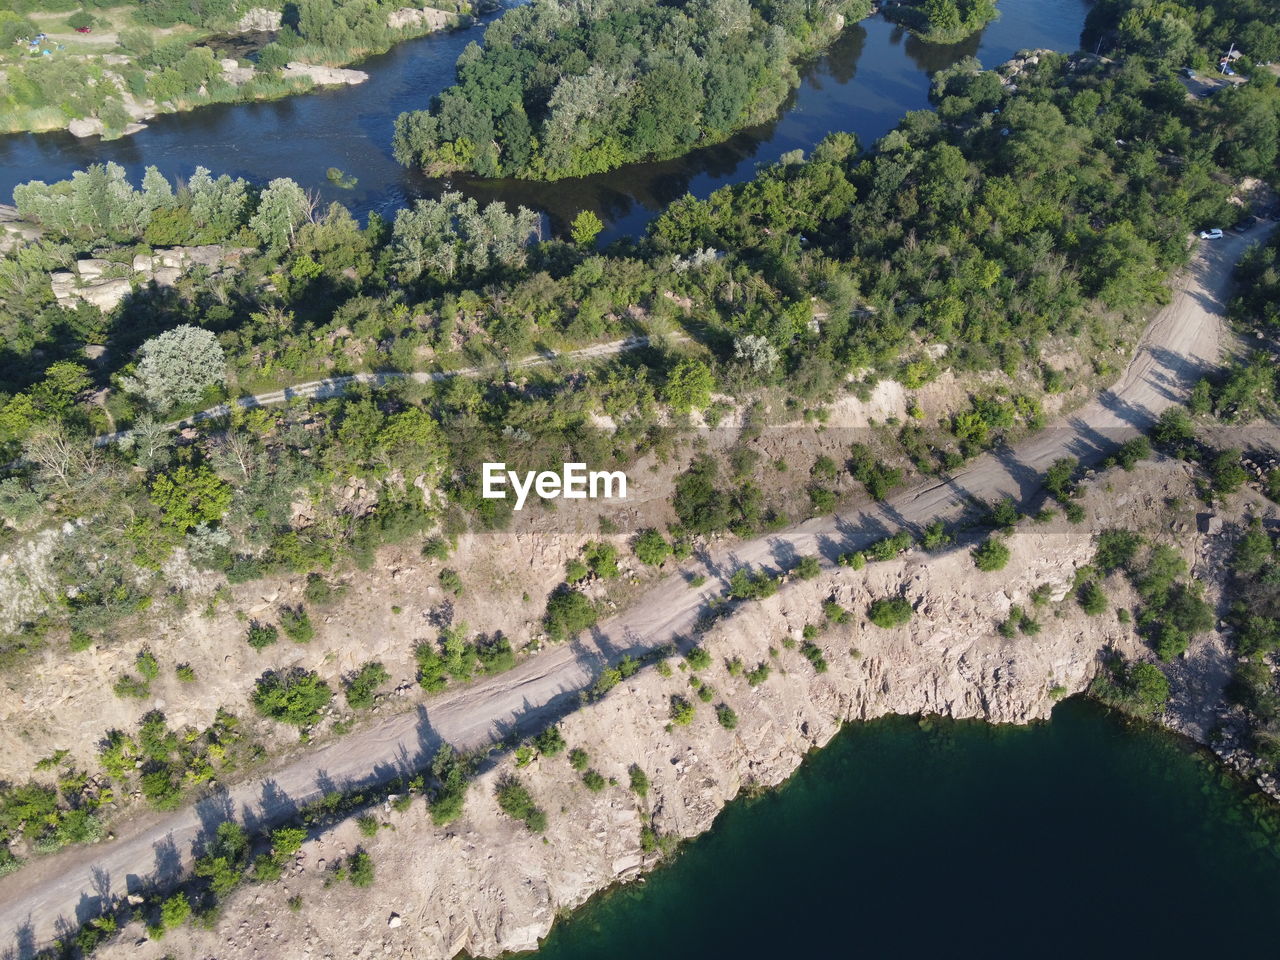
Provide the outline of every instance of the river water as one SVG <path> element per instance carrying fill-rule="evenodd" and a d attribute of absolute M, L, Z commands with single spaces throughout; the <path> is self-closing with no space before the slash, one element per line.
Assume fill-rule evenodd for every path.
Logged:
<path fill-rule="evenodd" d="M 892 128 L 906 111 L 928 108 L 929 75 L 961 57 L 972 54 L 991 67 L 1027 48 L 1076 49 L 1087 8 L 1086 0 L 1000 0 L 1001 17 L 969 41 L 950 46 L 926 45 L 878 16 L 850 26 L 828 52 L 802 68 L 803 83 L 773 123 L 743 132 L 725 143 L 669 162 L 632 165 L 612 173 L 545 184 L 510 181 L 432 180 L 398 166 L 389 151 L 394 121 L 402 111 L 421 107 L 453 81 L 455 60 L 469 42 L 480 40 L 481 27 L 409 41 L 361 65 L 371 79 L 360 86 L 328 89 L 275 102 L 210 106 L 189 113 L 161 116 L 136 135 L 105 143 L 97 138 L 77 139 L 64 132 L 0 136 L 0 197 L 7 199 L 16 184 L 33 179 L 60 180 L 94 162 L 115 161 L 137 178 L 148 164 L 173 177 L 186 177 L 196 165 L 262 182 L 287 176 L 362 215 L 374 210 L 389 215 L 413 197 L 436 195 L 448 185 L 484 200 L 501 199 L 544 211 L 557 229 L 583 209 L 594 209 L 609 226 L 604 238 L 637 233 L 671 201 L 689 192 L 703 198 L 719 186 L 749 179 L 758 163 L 774 162 L 787 150 L 809 149 L 831 131 L 851 131 L 868 145 Z M 352 190 L 335 187 L 325 177 L 333 166 L 359 181 Z"/>
<path fill-rule="evenodd" d="M 728 808 L 712 830 L 647 879 L 604 896 L 555 928 L 535 960 L 633 960 L 705 958 L 1198 957 L 1275 956 L 1275 908 L 1280 899 L 1280 822 L 1274 806 L 1250 797 L 1213 759 L 1158 730 L 1127 724 L 1086 701 L 1060 704 L 1051 722 L 1025 728 L 893 718 L 849 727 L 778 790 Z"/>

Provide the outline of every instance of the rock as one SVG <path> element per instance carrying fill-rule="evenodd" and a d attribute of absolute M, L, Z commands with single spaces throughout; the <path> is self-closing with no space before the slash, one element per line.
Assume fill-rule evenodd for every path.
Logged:
<path fill-rule="evenodd" d="M 97 307 L 105 312 L 115 308 L 128 295 L 132 292 L 132 283 L 125 279 L 108 279 L 89 284 L 79 289 L 77 293 L 81 299 Z"/>
<path fill-rule="evenodd" d="M 166 267 L 157 268 L 153 274 L 153 279 L 158 286 L 165 287 L 171 287 L 175 285 L 181 274 L 181 270 L 176 267 Z"/>
<path fill-rule="evenodd" d="M 281 29 L 283 17 L 282 12 L 260 7 L 255 7 L 247 11 L 236 25 L 235 32 L 274 32 Z"/>
<path fill-rule="evenodd" d="M 131 122 L 124 127 L 121 132 L 121 136 L 130 136 L 147 128 L 147 124 L 140 122 Z"/>
<path fill-rule="evenodd" d="M 68 132 L 77 137 L 82 138 L 90 136 L 101 136 L 105 131 L 105 124 L 97 118 L 78 118 L 70 121 L 67 126 Z"/>
<path fill-rule="evenodd" d="M 388 927 L 393 929 L 401 926 L 403 921 L 399 914 L 392 912 L 388 920 Z"/>
<path fill-rule="evenodd" d="M 369 80 L 369 75 L 363 71 L 310 64 L 295 61 L 287 64 L 283 71 L 285 78 L 307 78 L 317 85 L 355 85 Z"/>
<path fill-rule="evenodd" d="M 132 269 L 136 272 L 149 272 L 153 267 L 153 258 L 144 254 L 136 254 L 132 261 Z"/>
<path fill-rule="evenodd" d="M 427 26 L 433 31 L 443 29 L 448 26 L 453 19 L 453 15 L 440 10 L 431 8 L 419 9 L 405 7 L 388 14 L 387 22 L 389 27 L 393 29 Z"/>
<path fill-rule="evenodd" d="M 89 279 L 94 279 L 99 277 L 111 266 L 111 262 L 101 259 L 85 259 L 76 261 L 76 267 L 77 271 L 82 278 Z"/>

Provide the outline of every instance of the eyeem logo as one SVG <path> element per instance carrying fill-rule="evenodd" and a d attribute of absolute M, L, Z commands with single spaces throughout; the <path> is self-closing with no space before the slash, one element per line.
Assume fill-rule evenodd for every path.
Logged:
<path fill-rule="evenodd" d="M 565 463 L 560 474 L 553 471 L 527 472 L 522 477 L 515 471 L 507 471 L 505 462 L 485 462 L 482 466 L 482 496 L 487 499 L 505 499 L 507 495 L 505 487 L 509 485 L 515 492 L 515 511 L 522 509 L 531 490 L 543 499 L 599 499 L 626 498 L 627 478 L 623 471 L 588 471 L 585 463 Z"/>

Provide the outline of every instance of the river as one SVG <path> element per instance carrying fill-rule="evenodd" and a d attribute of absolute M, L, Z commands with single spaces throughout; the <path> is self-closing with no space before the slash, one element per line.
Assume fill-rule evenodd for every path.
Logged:
<path fill-rule="evenodd" d="M 364 85 L 328 89 L 272 102 L 218 105 L 155 118 L 144 131 L 119 140 L 78 139 L 64 132 L 0 136 L 0 197 L 8 198 L 16 184 L 32 179 L 61 180 L 94 162 L 118 162 L 136 178 L 150 164 L 171 177 L 187 177 L 197 164 L 262 183 L 286 176 L 363 216 L 374 210 L 389 215 L 413 197 L 436 195 L 449 185 L 484 200 L 501 199 L 544 211 L 557 229 L 583 209 L 594 209 L 609 226 L 603 238 L 642 233 L 649 220 L 686 191 L 703 198 L 720 186 L 749 179 L 758 163 L 770 163 L 793 149 L 809 149 L 831 131 L 851 131 L 869 145 L 893 127 L 906 111 L 927 108 L 930 74 L 968 54 L 993 67 L 1023 49 L 1042 47 L 1068 51 L 1076 49 L 1087 8 L 1086 0 L 1000 0 L 1001 17 L 969 40 L 951 46 L 926 45 L 879 16 L 851 25 L 828 51 L 802 68 L 802 82 L 774 123 L 742 132 L 725 143 L 664 163 L 637 164 L 606 174 L 551 183 L 430 179 L 400 167 L 390 155 L 394 119 L 403 111 L 421 107 L 453 81 L 455 60 L 469 42 L 481 40 L 480 28 L 432 35 L 405 43 L 360 65 L 371 77 Z M 338 188 L 325 178 L 333 166 L 358 180 L 352 189 Z"/>
<path fill-rule="evenodd" d="M 554 929 L 536 960 L 853 957 L 1202 957 L 1275 955 L 1274 906 L 1280 899 L 1280 820 L 1274 806 L 1248 794 L 1214 759 L 1157 729 L 1125 723 L 1094 704 L 1076 700 L 1059 705 L 1051 722 L 1024 728 L 893 718 L 848 727 L 779 790 L 729 806 L 711 832 L 690 843 L 673 864 L 597 900 Z"/>

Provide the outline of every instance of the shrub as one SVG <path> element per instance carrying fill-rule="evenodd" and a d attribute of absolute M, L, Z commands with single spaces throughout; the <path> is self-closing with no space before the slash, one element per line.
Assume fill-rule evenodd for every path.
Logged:
<path fill-rule="evenodd" d="M 640 797 L 643 798 L 647 797 L 650 784 L 650 780 L 644 770 L 638 764 L 633 764 L 629 769 L 629 781 L 630 789 Z"/>
<path fill-rule="evenodd" d="M 258 651 L 278 641 L 278 629 L 273 624 L 264 624 L 257 621 L 252 621 L 249 626 L 246 639 L 249 645 Z"/>
<path fill-rule="evenodd" d="M 605 787 L 606 782 L 603 776 L 593 769 L 589 769 L 582 774 L 582 780 L 586 787 L 593 792 L 599 792 Z"/>
<path fill-rule="evenodd" d="M 589 761 L 589 756 L 587 752 L 581 748 L 573 748 L 568 755 L 568 760 L 572 768 L 578 771 L 582 771 L 586 769 Z"/>
<path fill-rule="evenodd" d="M 735 729 L 738 723 L 738 719 L 735 711 L 726 704 L 722 703 L 716 706 L 717 720 L 724 729 L 729 730 Z"/>
<path fill-rule="evenodd" d="M 443 568 L 439 574 L 439 579 L 442 589 L 457 596 L 461 595 L 463 591 L 463 584 L 460 576 L 453 568 Z"/>
<path fill-rule="evenodd" d="M 315 632 L 308 614 L 302 604 L 295 607 L 283 607 L 280 613 L 280 625 L 286 635 L 295 643 L 306 643 L 314 638 Z"/>
<path fill-rule="evenodd" d="M 370 814 L 364 814 L 357 818 L 357 823 L 360 833 L 368 838 L 376 835 L 380 827 L 377 817 Z"/>
<path fill-rule="evenodd" d="M 650 528 L 640 533 L 635 542 L 634 551 L 637 558 L 645 564 L 655 566 L 661 565 L 671 554 L 672 550 L 671 546 L 661 533 L 655 529 Z"/>
<path fill-rule="evenodd" d="M 1010 558 L 1010 550 L 1004 542 L 992 536 L 971 551 L 976 568 L 984 572 L 994 572 L 1004 569 Z"/>
<path fill-rule="evenodd" d="M 768 663 L 762 661 L 757 667 L 745 674 L 748 684 L 753 687 L 763 684 L 769 677 L 771 668 Z"/>
<path fill-rule="evenodd" d="M 548 757 L 555 757 L 565 749 L 566 743 L 557 725 L 552 725 L 541 732 L 534 739 L 534 743 L 540 753 Z"/>
<path fill-rule="evenodd" d="M 598 618 L 597 610 L 586 596 L 575 590 L 565 587 L 552 594 L 548 601 L 543 625 L 552 641 L 563 641 L 594 625 Z"/>
<path fill-rule="evenodd" d="M 374 871 L 372 859 L 368 853 L 362 849 L 358 849 L 348 858 L 348 875 L 351 883 L 357 887 L 368 887 L 374 882 Z"/>
<path fill-rule="evenodd" d="M 700 646 L 694 646 L 686 653 L 684 658 L 692 670 L 699 671 L 707 669 L 711 664 L 712 660 L 710 655 L 705 649 Z"/>
<path fill-rule="evenodd" d="M 180 663 L 175 666 L 175 673 L 178 680 L 183 683 L 190 683 L 195 682 L 197 678 L 194 668 L 188 663 Z"/>
<path fill-rule="evenodd" d="M 797 564 L 794 569 L 795 574 L 802 580 L 810 580 L 815 578 L 821 574 L 821 564 L 819 558 L 812 556 L 805 556 Z"/>
<path fill-rule="evenodd" d="M 828 664 L 822 651 L 817 645 L 811 642 L 805 642 L 801 648 L 801 652 L 814 668 L 815 672 L 820 673 L 825 673 L 828 669 Z"/>
<path fill-rule="evenodd" d="M 159 665 L 156 658 L 149 648 L 144 647 L 136 656 L 135 663 L 144 680 L 149 682 L 156 679 L 159 675 Z"/>
<path fill-rule="evenodd" d="M 162 902 L 160 909 L 160 927 L 165 930 L 177 928 L 186 922 L 191 913 L 191 906 L 185 894 L 179 891 Z"/>
<path fill-rule="evenodd" d="M 910 603 L 903 597 L 891 597 L 877 599 L 871 603 L 868 609 L 868 617 L 871 622 L 881 628 L 890 629 L 904 625 L 911 620 L 914 612 Z"/>
<path fill-rule="evenodd" d="M 389 680 L 390 676 L 381 663 L 372 661 L 365 664 L 355 673 L 344 679 L 345 694 L 348 705 L 354 709 L 367 709 L 373 705 L 377 688 Z"/>
<path fill-rule="evenodd" d="M 437 825 L 445 825 L 457 819 L 463 811 L 468 781 L 472 771 L 472 762 L 469 757 L 456 753 L 448 744 L 444 744 L 437 751 L 432 760 L 431 771 L 438 783 L 429 805 L 432 821 Z"/>
<path fill-rule="evenodd" d="M 315 673 L 297 667 L 287 672 L 273 671 L 264 674 L 257 682 L 252 701 L 256 709 L 265 716 L 300 727 L 310 726 L 320 719 L 320 712 L 330 701 L 332 693 L 327 684 Z"/>
<path fill-rule="evenodd" d="M 514 819 L 524 822 L 527 828 L 533 832 L 541 832 L 546 827 L 546 815 L 535 803 L 527 788 L 515 776 L 506 776 L 498 783 L 496 795 L 500 808 Z"/>
<path fill-rule="evenodd" d="M 1105 612 L 1108 608 L 1107 595 L 1101 586 L 1095 581 L 1089 581 L 1080 588 L 1077 597 L 1079 604 L 1087 615 L 1096 616 Z"/>
<path fill-rule="evenodd" d="M 670 699 L 670 706 L 669 715 L 672 722 L 679 727 L 690 724 L 694 718 L 695 712 L 694 704 L 687 699 L 679 695 L 672 695 Z"/>

